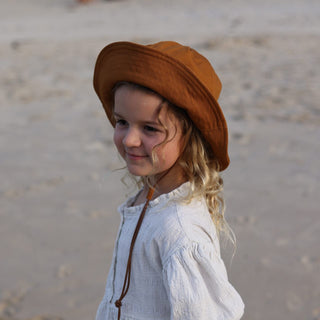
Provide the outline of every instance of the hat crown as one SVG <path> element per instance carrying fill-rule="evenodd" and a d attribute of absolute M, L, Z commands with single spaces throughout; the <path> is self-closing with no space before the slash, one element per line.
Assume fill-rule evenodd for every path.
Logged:
<path fill-rule="evenodd" d="M 217 101 L 222 90 L 222 85 L 220 80 L 209 61 L 195 50 L 190 47 L 182 45 L 176 42 L 172 41 L 164 41 L 153 44 L 147 45 L 148 47 L 161 52 L 167 55 L 180 62 L 190 70 L 202 83 L 210 92 Z"/>

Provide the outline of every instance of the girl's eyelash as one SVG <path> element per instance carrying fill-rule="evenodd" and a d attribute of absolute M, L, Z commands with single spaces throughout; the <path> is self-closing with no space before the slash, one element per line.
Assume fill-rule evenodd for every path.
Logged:
<path fill-rule="evenodd" d="M 118 119 L 117 121 L 116 119 L 116 124 L 125 125 L 126 123 L 126 121 L 122 119 Z"/>
<path fill-rule="evenodd" d="M 160 130 L 152 126 L 146 125 L 144 127 L 144 131 L 145 130 L 152 133 L 153 132 L 157 132 Z M 116 119 L 116 125 L 124 126 L 127 125 L 127 121 L 123 119 Z"/>
<path fill-rule="evenodd" d="M 155 132 L 159 131 L 159 130 L 151 126 L 145 126 L 145 128 L 146 130 L 151 132 Z"/>

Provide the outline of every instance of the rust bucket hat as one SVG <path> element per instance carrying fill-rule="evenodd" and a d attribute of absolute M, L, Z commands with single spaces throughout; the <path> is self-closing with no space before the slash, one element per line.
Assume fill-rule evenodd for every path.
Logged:
<path fill-rule="evenodd" d="M 189 116 L 211 147 L 214 155 L 218 160 L 220 167 L 220 171 L 226 169 L 229 164 L 228 147 L 228 131 L 226 121 L 218 101 L 222 86 L 220 80 L 208 60 L 192 48 L 180 44 L 172 41 L 165 41 L 157 43 L 145 45 L 129 42 L 114 42 L 102 49 L 96 61 L 93 84 L 96 92 L 112 125 L 115 125 L 112 115 L 113 97 L 113 88 L 117 82 L 125 81 L 135 83 L 149 88 L 155 91 L 175 105 L 186 110 Z"/>

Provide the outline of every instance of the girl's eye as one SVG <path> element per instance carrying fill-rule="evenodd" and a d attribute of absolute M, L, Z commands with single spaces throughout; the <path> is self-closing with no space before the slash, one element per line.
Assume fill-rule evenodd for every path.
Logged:
<path fill-rule="evenodd" d="M 116 119 L 116 126 L 124 126 L 128 123 L 126 121 L 122 119 L 118 119 L 117 121 Z"/>
<path fill-rule="evenodd" d="M 151 126 L 146 126 L 144 127 L 146 131 L 151 132 L 158 132 L 159 130 Z"/>

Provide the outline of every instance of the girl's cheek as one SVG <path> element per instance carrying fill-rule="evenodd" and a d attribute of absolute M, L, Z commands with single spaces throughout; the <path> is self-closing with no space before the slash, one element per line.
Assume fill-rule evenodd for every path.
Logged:
<path fill-rule="evenodd" d="M 113 141 L 119 152 L 121 150 L 122 140 L 121 134 L 117 128 L 115 128 L 114 131 L 113 137 Z"/>
<path fill-rule="evenodd" d="M 151 137 L 153 138 L 145 139 L 144 144 L 144 145 L 147 150 L 150 155 L 154 149 L 154 153 L 159 153 L 161 149 L 162 149 L 160 143 L 161 145 L 162 140 L 157 137 Z"/>

